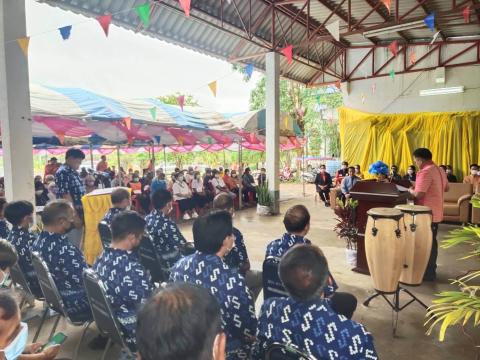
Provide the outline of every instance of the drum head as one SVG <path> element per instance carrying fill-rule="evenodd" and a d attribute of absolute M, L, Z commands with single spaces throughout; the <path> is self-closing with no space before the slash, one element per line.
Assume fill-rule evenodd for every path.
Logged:
<path fill-rule="evenodd" d="M 373 208 L 367 211 L 368 215 L 373 217 L 374 218 L 382 218 L 395 219 L 399 219 L 403 217 L 403 213 L 398 209 L 392 208 Z"/>
<path fill-rule="evenodd" d="M 427 213 L 431 214 L 432 212 L 431 208 L 430 208 L 426 206 L 417 205 L 401 204 L 394 207 L 405 213 L 414 213 L 418 214 L 423 213 Z"/>

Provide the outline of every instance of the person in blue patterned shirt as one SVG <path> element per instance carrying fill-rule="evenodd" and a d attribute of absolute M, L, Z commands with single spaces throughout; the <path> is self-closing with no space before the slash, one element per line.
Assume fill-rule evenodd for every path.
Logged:
<path fill-rule="evenodd" d="M 6 220 L 4 218 L 4 210 L 7 203 L 6 199 L 4 197 L 0 197 L 0 238 L 7 239 L 10 231 L 7 224 Z"/>
<path fill-rule="evenodd" d="M 111 196 L 112 207 L 106 213 L 102 220 L 110 226 L 114 216 L 129 208 L 131 205 L 131 198 L 129 190 L 122 188 L 117 188 L 112 191 Z"/>
<path fill-rule="evenodd" d="M 33 213 L 34 209 L 32 204 L 27 201 L 15 201 L 8 204 L 5 209 L 5 217 L 12 225 L 12 229 L 7 240 L 15 247 L 19 257 L 18 264 L 23 273 L 31 291 L 37 297 L 43 297 L 43 295 L 35 272 L 31 260 L 31 248 L 36 238 L 36 236 L 28 230 L 33 223 Z"/>
<path fill-rule="evenodd" d="M 119 321 L 124 338 L 131 351 L 136 352 L 135 334 L 137 309 L 153 292 L 155 288 L 149 273 L 141 264 L 135 250 L 140 244 L 144 233 L 145 221 L 138 213 L 131 211 L 124 211 L 114 217 L 111 224 L 112 240 L 110 247 L 106 248 L 94 264 L 93 268 L 100 278 L 106 291 L 107 296 L 111 303 L 114 314 Z"/>
<path fill-rule="evenodd" d="M 33 243 L 32 250 L 39 253 L 42 258 L 46 263 L 49 270 L 62 298 L 64 305 L 69 316 L 75 321 L 87 321 L 92 320 L 91 310 L 87 299 L 82 277 L 84 269 L 88 267 L 81 251 L 67 239 L 66 235 L 74 226 L 75 216 L 74 211 L 70 203 L 65 200 L 56 200 L 46 205 L 41 215 L 41 218 L 44 225 L 44 229 Z"/>
<path fill-rule="evenodd" d="M 175 223 L 168 216 L 172 209 L 172 195 L 169 191 L 160 189 L 155 192 L 152 196 L 152 202 L 154 209 L 150 214 L 146 216 L 146 231 L 151 236 L 153 243 L 161 257 L 165 261 L 167 268 L 171 268 L 181 257 L 187 246 L 187 242 Z"/>
<path fill-rule="evenodd" d="M 280 261 L 279 272 L 280 278 L 289 294 L 289 298 L 270 298 L 263 304 L 258 323 L 257 337 L 258 341 L 254 353 L 254 359 L 263 359 L 265 349 L 273 342 L 281 343 L 299 350 L 312 358 L 323 359 L 376 360 L 378 357 L 374 347 L 372 335 L 360 324 L 349 319 L 333 310 L 329 299 L 322 298 L 329 274 L 327 261 L 321 250 L 315 245 L 296 245 L 286 252 Z"/>
<path fill-rule="evenodd" d="M 262 279 L 262 272 L 260 271 L 251 270 L 250 263 L 245 243 L 241 232 L 235 227 L 233 227 L 233 234 L 235 238 L 234 242 L 234 246 L 230 252 L 225 256 L 224 261 L 230 268 L 238 270 L 242 276 L 244 276 L 247 286 L 253 294 L 254 302 L 256 300 L 263 286 Z M 217 210 L 224 210 L 230 213 L 234 218 L 234 203 L 232 197 L 224 193 L 219 193 L 214 199 L 213 204 L 213 208 Z"/>
<path fill-rule="evenodd" d="M 229 267 L 223 260 L 225 256 L 234 246 L 232 218 L 229 212 L 215 210 L 197 219 L 193 225 L 193 233 L 196 253 L 180 259 L 171 270 L 171 278 L 172 282 L 187 282 L 199 285 L 209 290 L 219 303 L 221 309 L 223 329 L 227 335 L 227 359 L 249 359 L 250 349 L 254 338 L 257 322 L 253 300 L 246 286 L 243 276 L 236 270 Z"/>

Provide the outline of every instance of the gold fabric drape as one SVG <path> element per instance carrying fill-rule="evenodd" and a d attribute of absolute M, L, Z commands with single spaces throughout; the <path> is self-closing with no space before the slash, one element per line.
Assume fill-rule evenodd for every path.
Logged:
<path fill-rule="evenodd" d="M 413 162 L 412 155 L 413 150 L 420 147 L 425 147 L 431 150 L 434 161 L 438 164 L 452 165 L 455 174 L 461 183 L 464 176 L 469 174 L 469 164 L 480 162 L 480 111 L 462 112 L 431 112 L 400 114 L 373 114 L 343 107 L 339 111 L 339 121 L 342 158 L 352 164 L 360 164 L 364 174 L 368 177 L 368 166 L 379 159 L 389 165 L 396 164 L 403 175 Z"/>

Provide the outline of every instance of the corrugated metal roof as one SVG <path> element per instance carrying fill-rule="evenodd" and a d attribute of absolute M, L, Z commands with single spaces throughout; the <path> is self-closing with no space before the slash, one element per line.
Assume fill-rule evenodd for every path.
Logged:
<path fill-rule="evenodd" d="M 271 16 L 270 5 L 273 0 L 192 0 L 191 16 L 186 18 L 177 0 L 152 0 L 152 12 L 150 25 L 145 30 L 135 11 L 135 6 L 144 4 L 146 0 L 36 0 L 42 2 L 91 17 L 112 13 L 114 24 L 153 37 L 221 59 L 246 63 L 251 61 L 257 69 L 265 69 L 265 58 L 263 54 L 271 48 Z M 361 29 L 342 37 L 342 45 L 331 39 L 326 29 L 319 30 L 316 36 L 321 37 L 306 45 L 307 33 L 306 28 L 307 8 L 303 1 L 277 7 L 282 11 L 276 11 L 275 32 L 275 42 L 277 50 L 288 44 L 293 44 L 295 61 L 289 66 L 284 58 L 281 62 L 281 76 L 307 84 L 339 50 L 350 45 L 364 44 L 370 42 L 361 34 L 365 31 Z M 311 31 L 325 22 L 329 24 L 340 19 L 341 33 L 348 31 L 348 2 L 340 0 L 317 0 L 310 2 L 310 21 Z M 361 27 L 380 26 L 395 19 L 394 1 L 390 14 L 383 4 L 379 4 L 380 0 L 351 0 L 352 24 L 359 21 L 371 13 L 362 23 Z M 441 18 L 439 24 L 445 37 L 480 34 L 480 26 L 478 22 L 464 26 L 462 19 L 451 22 L 450 18 Z M 386 42 L 403 37 L 412 41 L 429 39 L 433 34 L 426 28 L 405 31 L 400 34 L 396 33 L 386 34 L 370 39 L 376 42 Z M 422 18 L 428 11 L 447 12 L 451 6 L 451 2 L 442 0 L 429 0 L 408 15 L 408 18 Z M 401 0 L 399 4 L 399 14 L 404 14 L 417 4 L 417 0 Z M 291 26 L 291 20 L 303 7 L 303 12 Z M 336 7 L 338 15 L 334 15 L 327 19 Z M 252 29 L 251 37 L 246 33 Z"/>

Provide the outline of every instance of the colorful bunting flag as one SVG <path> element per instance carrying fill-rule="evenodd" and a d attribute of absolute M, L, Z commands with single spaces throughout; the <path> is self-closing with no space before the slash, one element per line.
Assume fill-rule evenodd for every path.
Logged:
<path fill-rule="evenodd" d="M 382 2 L 386 8 L 387 8 L 389 13 L 391 12 L 391 0 L 382 0 Z"/>
<path fill-rule="evenodd" d="M 361 97 L 362 104 L 364 104 L 366 99 L 365 95 L 364 95 L 362 92 Z"/>
<path fill-rule="evenodd" d="M 177 137 L 177 142 L 178 140 L 179 145 L 183 146 L 184 144 L 184 137 L 180 135 L 180 136 Z"/>
<path fill-rule="evenodd" d="M 335 87 L 340 90 L 341 88 L 341 81 L 339 80 L 335 82 Z"/>
<path fill-rule="evenodd" d="M 140 5 L 135 8 L 135 10 L 137 14 L 143 23 L 145 27 L 148 27 L 150 23 L 150 4 L 151 3 L 147 2 L 144 4 Z"/>
<path fill-rule="evenodd" d="M 154 138 L 157 144 L 159 145 L 161 141 L 161 136 L 154 136 Z"/>
<path fill-rule="evenodd" d="M 191 0 L 179 0 L 180 5 L 184 11 L 187 18 L 188 17 L 190 16 L 190 14 Z"/>
<path fill-rule="evenodd" d="M 181 95 L 177 97 L 177 102 L 181 109 L 182 112 L 184 107 L 185 101 L 185 96 L 183 95 Z"/>
<path fill-rule="evenodd" d="M 156 120 L 157 118 L 157 109 L 158 108 L 154 107 L 150 109 L 150 113 L 153 120 Z"/>
<path fill-rule="evenodd" d="M 127 137 L 127 141 L 128 145 L 132 145 L 134 141 L 134 136 L 130 134 L 128 134 Z"/>
<path fill-rule="evenodd" d="M 97 17 L 97 20 L 102 28 L 106 36 L 108 37 L 109 33 L 109 27 L 111 23 L 112 19 L 112 15 L 105 15 Z"/>
<path fill-rule="evenodd" d="M 372 87 L 372 94 L 375 94 L 376 90 L 376 83 L 373 83 L 371 87 Z"/>
<path fill-rule="evenodd" d="M 288 129 L 289 121 L 288 116 L 285 116 L 284 119 L 284 128 L 287 129 Z"/>
<path fill-rule="evenodd" d="M 326 26 L 327 31 L 333 36 L 336 41 L 340 41 L 340 24 L 339 20 L 336 21 Z"/>
<path fill-rule="evenodd" d="M 216 97 L 217 93 L 217 81 L 214 81 L 210 83 L 209 82 L 208 86 L 210 89 L 214 97 Z"/>
<path fill-rule="evenodd" d="M 410 65 L 414 65 L 416 62 L 416 56 L 415 52 L 411 52 L 413 53 L 410 53 L 409 57 Z"/>
<path fill-rule="evenodd" d="M 25 38 L 21 38 L 17 39 L 17 42 L 22 51 L 27 58 L 28 56 L 28 52 L 30 37 L 23 37 Z"/>
<path fill-rule="evenodd" d="M 440 34 L 440 31 L 437 31 L 434 35 L 431 42 L 430 43 L 431 46 L 437 39 Z"/>
<path fill-rule="evenodd" d="M 72 26 L 73 25 L 68 25 L 70 26 L 65 26 L 58 29 L 59 30 L 63 40 L 68 40 L 71 34 Z"/>
<path fill-rule="evenodd" d="M 321 99 L 320 95 L 316 95 L 316 100 L 317 104 L 320 104 L 320 99 Z"/>
<path fill-rule="evenodd" d="M 397 56 L 398 52 L 398 41 L 396 40 L 390 43 L 388 47 L 390 51 L 393 55 L 395 57 Z"/>
<path fill-rule="evenodd" d="M 466 6 L 463 11 L 463 16 L 465 24 L 466 23 L 470 23 L 470 15 L 471 11 L 470 6 Z"/>
<path fill-rule="evenodd" d="M 293 45 L 287 45 L 285 48 L 281 49 L 282 54 L 287 58 L 288 64 L 290 64 L 292 63 L 293 55 Z"/>
<path fill-rule="evenodd" d="M 435 29 L 435 13 L 432 12 L 432 13 L 425 17 L 424 22 L 427 25 L 431 31 L 434 31 Z"/>
<path fill-rule="evenodd" d="M 254 67 L 252 63 L 248 63 L 245 67 L 244 69 L 246 74 L 247 74 L 248 79 L 250 79 L 253 73 L 254 69 Z"/>
<path fill-rule="evenodd" d="M 395 76 L 395 71 L 392 69 L 391 71 L 390 69 L 389 75 L 393 80 Z"/>
<path fill-rule="evenodd" d="M 123 122 L 125 126 L 128 130 L 131 130 L 132 120 L 130 117 L 127 117 L 123 119 Z"/>
<path fill-rule="evenodd" d="M 56 133 L 56 135 L 61 145 L 64 145 L 65 135 L 65 134 L 61 132 L 57 132 L 59 133 Z"/>
<path fill-rule="evenodd" d="M 211 137 L 209 135 L 207 138 L 207 143 L 211 145 L 213 144 L 213 141 Z"/>

